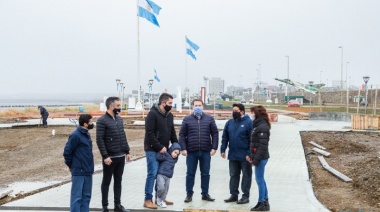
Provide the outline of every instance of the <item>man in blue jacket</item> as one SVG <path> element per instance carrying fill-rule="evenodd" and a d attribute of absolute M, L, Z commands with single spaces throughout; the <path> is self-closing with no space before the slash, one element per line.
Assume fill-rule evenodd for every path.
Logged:
<path fill-rule="evenodd" d="M 92 188 L 92 176 L 94 172 L 94 164 L 92 148 L 92 141 L 90 135 L 88 131 L 94 127 L 94 125 L 92 122 L 92 116 L 88 114 L 82 114 L 79 118 L 79 126 L 70 136 L 65 146 L 63 155 L 65 160 L 66 165 L 68 166 L 72 176 L 72 182 L 70 202 L 70 211 L 89 211 L 89 206 L 91 198 Z"/>
<path fill-rule="evenodd" d="M 45 127 L 46 129 L 47 125 L 47 119 L 49 115 L 48 111 L 42 106 L 38 106 L 38 108 L 40 111 L 42 121 L 43 127 Z"/>
<path fill-rule="evenodd" d="M 229 149 L 228 156 L 229 163 L 230 181 L 229 187 L 231 196 L 223 201 L 228 202 L 237 202 L 237 204 L 245 204 L 249 202 L 249 198 L 252 178 L 252 165 L 246 160 L 246 156 L 250 156 L 250 137 L 253 126 L 251 118 L 245 114 L 245 109 L 244 105 L 240 104 L 233 104 L 233 114 L 232 112 L 233 119 L 228 120 L 224 128 L 222 137 L 221 154 L 222 158 L 226 158 L 225 152 L 228 146 Z M 241 185 L 241 189 L 243 193 L 242 198 L 238 200 L 240 175 L 241 171 L 243 175 Z"/>
<path fill-rule="evenodd" d="M 201 179 L 202 200 L 211 201 L 216 200 L 209 195 L 210 168 L 211 156 L 214 156 L 218 147 L 218 130 L 214 118 L 207 114 L 203 113 L 203 101 L 200 99 L 193 99 L 193 106 L 194 110 L 192 114 L 184 118 L 182 124 L 179 135 L 179 140 L 181 147 L 183 156 L 187 156 L 186 161 L 187 166 L 186 183 L 186 189 L 187 195 L 184 202 L 191 202 L 192 200 L 193 190 L 198 161 L 200 165 Z"/>

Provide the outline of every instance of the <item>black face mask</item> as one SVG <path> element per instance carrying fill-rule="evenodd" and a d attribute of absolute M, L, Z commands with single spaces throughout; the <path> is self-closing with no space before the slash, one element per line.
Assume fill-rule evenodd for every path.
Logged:
<path fill-rule="evenodd" d="M 87 128 L 89 130 L 94 128 L 94 124 L 89 124 Z"/>
<path fill-rule="evenodd" d="M 233 112 L 232 115 L 234 119 L 237 119 L 241 117 L 241 113 L 239 112 Z"/>
<path fill-rule="evenodd" d="M 114 108 L 113 111 L 114 114 L 116 115 L 120 113 L 121 112 L 121 108 L 117 109 L 118 108 Z"/>
<path fill-rule="evenodd" d="M 167 105 L 166 104 L 164 108 L 166 112 L 169 112 L 172 108 L 172 106 Z"/>

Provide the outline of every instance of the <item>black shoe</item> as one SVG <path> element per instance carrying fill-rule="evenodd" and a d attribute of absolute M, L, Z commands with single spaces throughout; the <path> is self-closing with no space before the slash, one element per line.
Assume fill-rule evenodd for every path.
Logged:
<path fill-rule="evenodd" d="M 266 211 L 270 211 L 269 199 L 267 199 L 269 198 L 265 199 L 264 203 L 266 207 Z"/>
<path fill-rule="evenodd" d="M 237 201 L 237 204 L 244 204 L 249 203 L 249 198 L 245 197 L 242 197 L 241 199 Z"/>
<path fill-rule="evenodd" d="M 229 198 L 224 200 L 226 202 L 234 202 L 238 201 L 238 196 L 233 195 L 232 194 Z"/>
<path fill-rule="evenodd" d="M 267 209 L 265 205 L 265 202 L 258 202 L 258 203 L 255 207 L 250 209 L 250 211 L 267 211 Z"/>
<path fill-rule="evenodd" d="M 209 194 L 205 195 L 202 195 L 202 200 L 210 201 L 214 201 L 216 199 L 212 198 Z"/>
<path fill-rule="evenodd" d="M 108 208 L 106 207 L 108 206 L 103 206 L 102 208 L 102 212 L 109 212 Z"/>
<path fill-rule="evenodd" d="M 187 203 L 192 201 L 192 196 L 188 195 L 187 195 L 184 201 L 185 202 Z"/>
<path fill-rule="evenodd" d="M 120 204 L 116 205 L 115 206 L 114 211 L 121 212 L 130 212 L 130 211 L 126 209 Z"/>

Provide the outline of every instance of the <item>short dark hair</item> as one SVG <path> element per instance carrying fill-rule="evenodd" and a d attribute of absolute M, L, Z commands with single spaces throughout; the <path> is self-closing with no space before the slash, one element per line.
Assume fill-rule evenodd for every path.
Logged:
<path fill-rule="evenodd" d="M 173 99 L 173 96 L 167 93 L 162 93 L 159 98 L 158 106 L 159 104 L 160 106 L 162 102 L 166 102 L 170 99 Z"/>
<path fill-rule="evenodd" d="M 88 124 L 90 120 L 91 118 L 92 120 L 92 116 L 89 114 L 82 114 L 81 116 L 80 114 L 79 120 L 79 124 L 80 126 L 84 126 L 84 123 L 87 123 Z"/>
<path fill-rule="evenodd" d="M 192 104 L 193 106 L 195 102 L 198 101 L 202 103 L 203 106 L 204 104 L 202 100 L 203 99 L 196 98 L 198 99 L 194 99 L 192 102 Z"/>
<path fill-rule="evenodd" d="M 112 104 L 116 101 L 120 101 L 120 98 L 118 97 L 108 97 L 106 100 L 106 106 L 108 110 L 111 105 Z"/>
<path fill-rule="evenodd" d="M 242 110 L 245 114 L 245 108 L 243 104 L 239 103 L 235 103 L 234 105 L 233 103 L 233 107 L 238 107 L 241 112 Z"/>

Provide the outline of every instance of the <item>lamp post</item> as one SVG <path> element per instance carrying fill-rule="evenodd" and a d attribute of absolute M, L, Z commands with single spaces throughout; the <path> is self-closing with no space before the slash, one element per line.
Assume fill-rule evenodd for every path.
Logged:
<path fill-rule="evenodd" d="M 349 62 L 346 62 L 346 106 L 347 104 L 346 109 L 346 113 L 349 113 L 349 88 L 347 79 L 348 77 L 348 66 Z"/>
<path fill-rule="evenodd" d="M 287 91 L 288 85 L 287 81 L 289 80 L 289 56 L 284 56 L 287 57 L 287 78 L 285 90 L 285 94 L 286 98 L 285 96 L 285 102 L 289 100 L 287 96 L 288 94 L 288 89 Z"/>
<path fill-rule="evenodd" d="M 340 87 L 341 93 L 340 91 L 341 95 L 341 103 L 343 103 L 343 91 L 342 93 L 343 87 L 343 46 L 339 46 L 338 48 L 341 48 L 341 76 Z"/>
<path fill-rule="evenodd" d="M 120 79 L 116 79 L 117 88 L 118 96 L 119 98 L 119 85 L 121 81 Z"/>
<path fill-rule="evenodd" d="M 150 95 L 149 100 L 149 111 L 150 111 L 152 99 L 152 91 L 153 79 L 150 79 L 148 83 Z"/>
<path fill-rule="evenodd" d="M 123 92 L 123 87 L 124 83 L 120 82 L 120 89 L 118 93 L 118 96 L 121 100 L 121 105 L 122 107 L 120 108 L 123 108 L 123 100 L 120 96 L 121 92 Z"/>
<path fill-rule="evenodd" d="M 123 109 L 124 96 L 125 85 L 124 87 L 123 85 L 122 90 L 123 88 L 122 97 L 122 107 Z M 126 107 L 125 108 L 126 110 Z"/>
<path fill-rule="evenodd" d="M 364 101 L 365 105 L 365 115 L 367 112 L 368 98 L 367 100 L 368 93 L 367 84 L 370 78 L 369 76 L 363 76 L 363 79 L 365 83 L 365 103 Z"/>
<path fill-rule="evenodd" d="M 309 81 L 309 87 L 310 97 L 310 101 L 309 114 L 311 111 L 312 98 L 312 94 L 311 96 L 312 92 L 311 94 L 313 84 L 314 82 L 313 81 Z"/>

